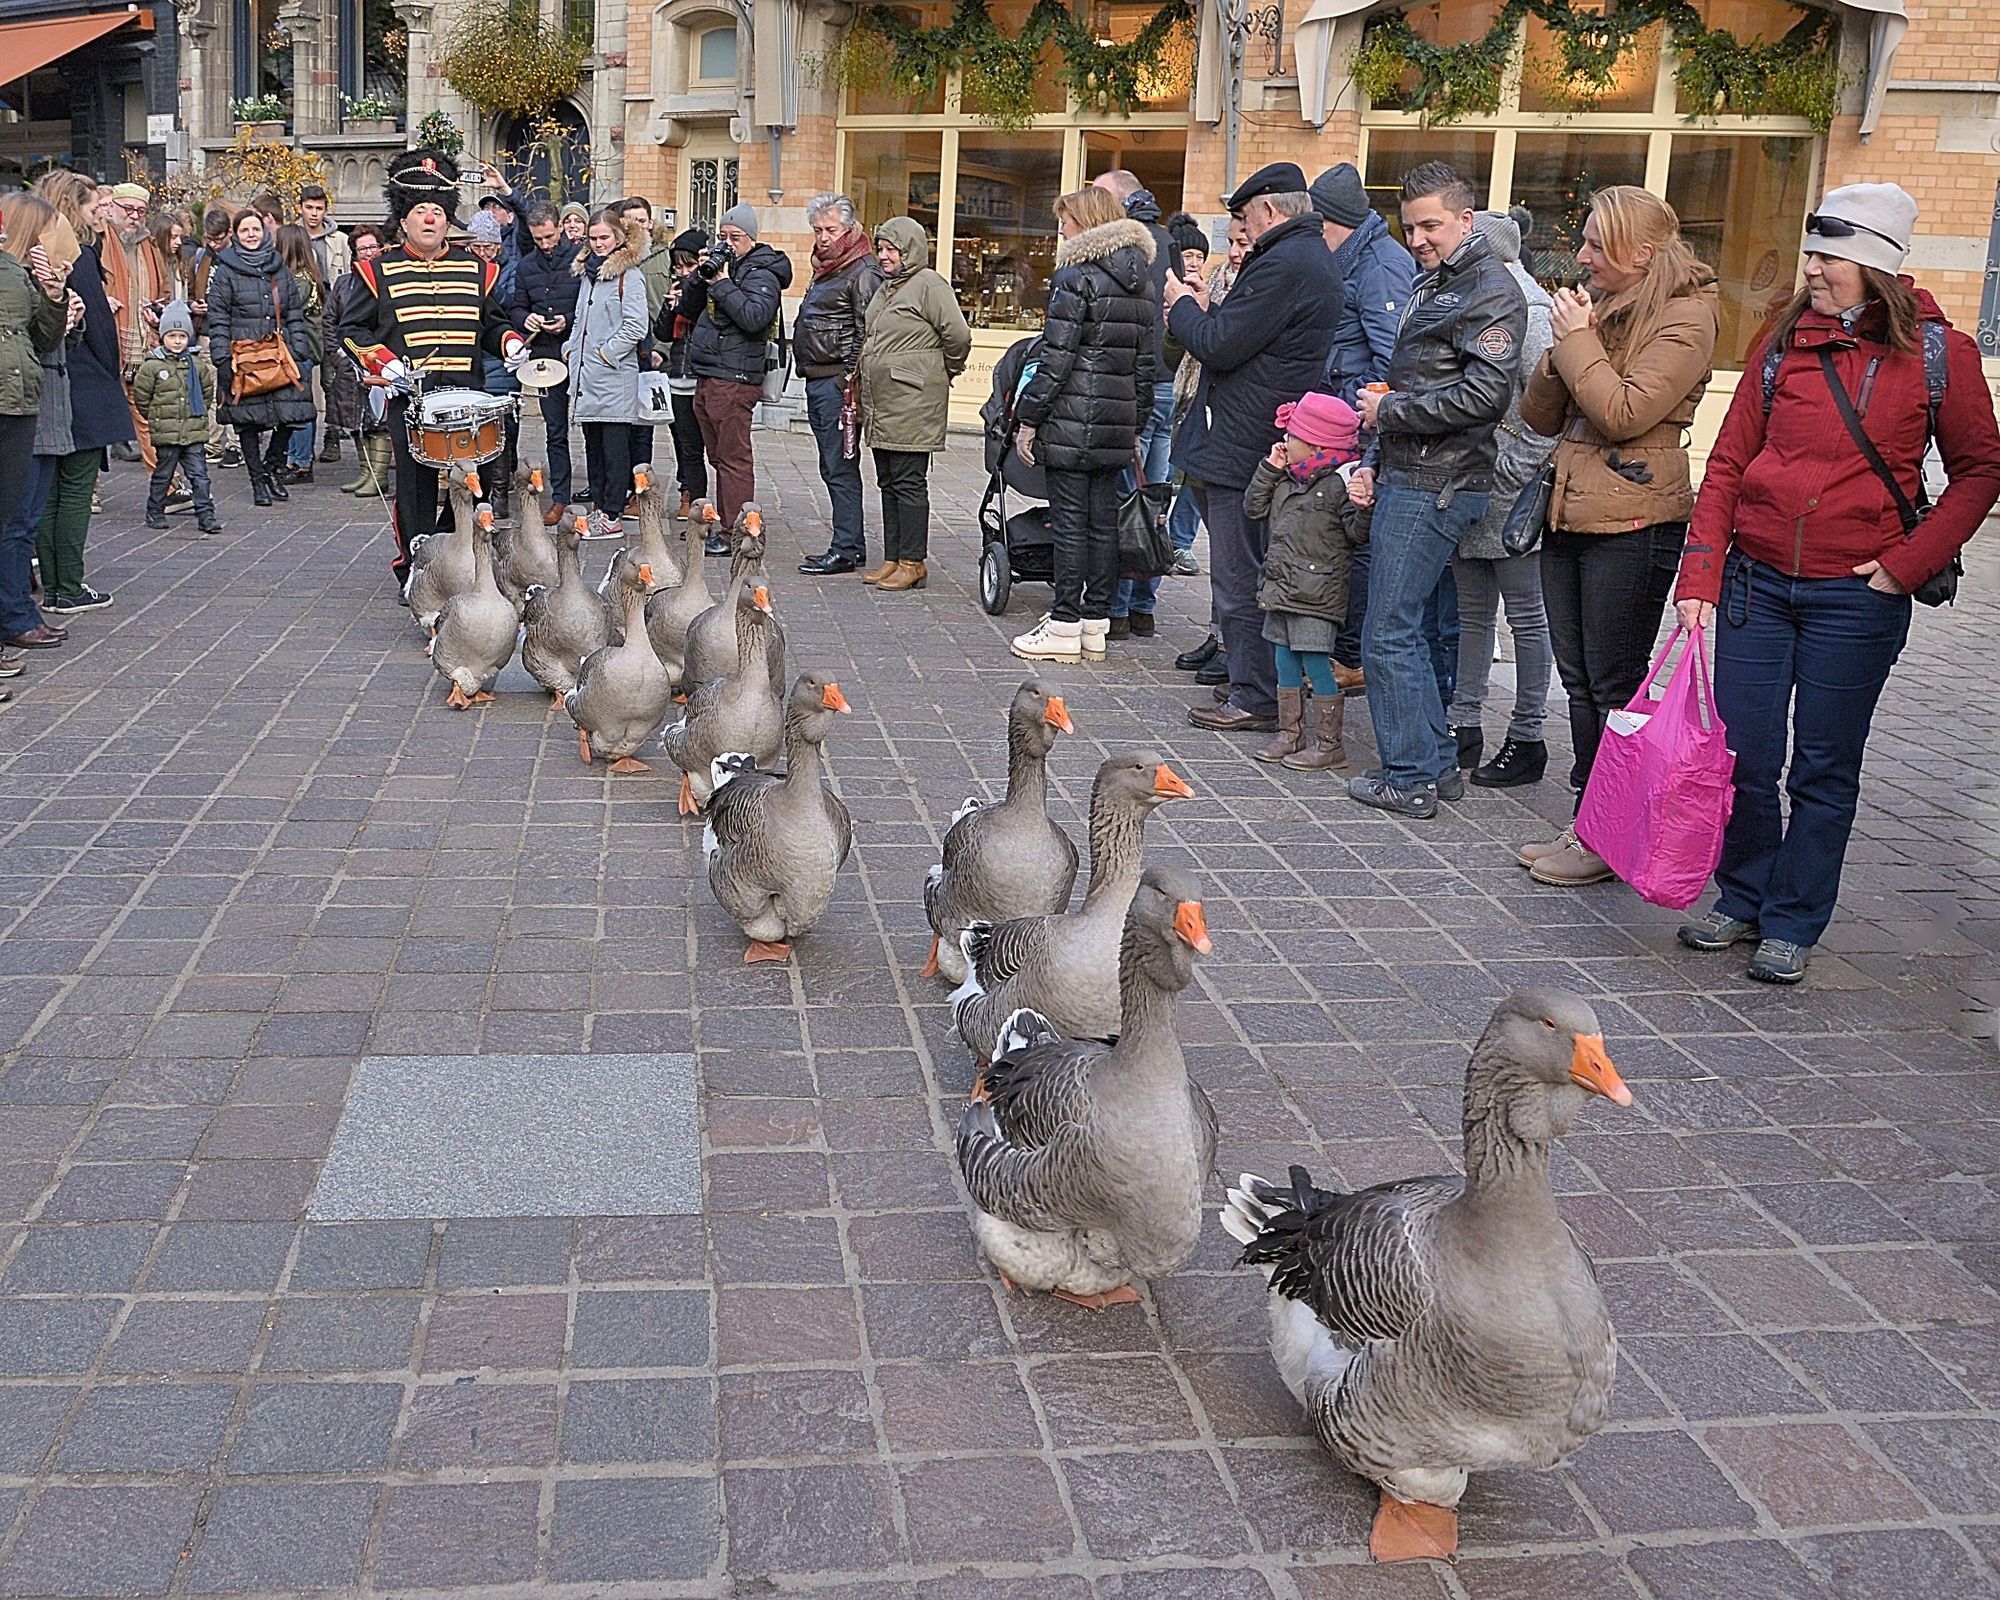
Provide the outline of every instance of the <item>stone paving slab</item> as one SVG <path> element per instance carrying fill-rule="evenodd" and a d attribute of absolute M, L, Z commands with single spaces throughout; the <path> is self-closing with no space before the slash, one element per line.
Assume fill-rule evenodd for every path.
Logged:
<path fill-rule="evenodd" d="M 1412 1600 L 1439 1596 L 1862 1597 L 1993 1593 L 2000 1540 L 2000 1233 L 1994 1012 L 2000 989 L 2000 711 L 1981 688 L 2000 670 L 2000 541 L 1975 541 L 1962 604 L 1920 616 L 1879 715 L 1841 907 L 1803 990 L 1776 993 L 1672 943 L 1672 918 L 1612 884 L 1572 893 L 1531 885 L 1510 849 L 1563 814 L 1555 786 L 1473 795 L 1426 825 L 1360 811 L 1326 778 L 1267 769 L 1183 721 L 1192 686 L 1167 663 L 1207 612 L 1204 582 L 1166 585 L 1160 636 L 1059 676 L 1079 731 L 1054 756 L 1051 806 L 1073 827 L 1106 751 L 1156 747 L 1197 790 L 1150 826 L 1149 851 L 1200 876 L 1215 944 L 1180 1013 L 1191 1066 L 1220 1109 L 1225 1172 L 1306 1163 L 1324 1181 L 1358 1185 L 1452 1165 L 1465 1049 L 1499 994 L 1538 982 L 1575 988 L 1596 1005 L 1636 1105 L 1590 1110 L 1555 1164 L 1561 1209 L 1599 1261 L 1623 1356 L 1612 1424 L 1563 1471 L 1476 1479 L 1454 1568 L 1365 1566 L 1369 1493 L 1316 1450 L 1268 1363 L 1260 1287 L 1213 1228 L 1189 1266 L 1102 1317 L 1003 1293 L 972 1250 L 949 1148 L 971 1068 L 923 961 L 922 874 L 957 803 L 1003 781 L 1002 709 L 1022 673 L 1004 648 L 1041 595 L 1025 585 L 1009 618 L 986 619 L 974 599 L 976 456 L 958 441 L 936 469 L 936 558 L 927 590 L 899 597 L 791 574 L 826 536 L 809 439 L 758 435 L 777 591 L 799 662 L 832 669 L 853 705 L 829 752 L 857 839 L 828 916 L 787 965 L 746 968 L 665 779 L 583 769 L 567 719 L 527 689 L 460 716 L 389 595 L 380 511 L 315 485 L 263 517 L 224 473 L 224 537 L 144 531 L 137 468 L 110 476 L 90 560 L 118 605 L 74 620 L 71 645 L 33 658 L 0 729 L 0 1595 L 821 1596 L 833 1600 Z M 429 1063 L 400 1081 L 487 1125 L 509 1062 L 532 1057 L 540 1085 L 669 1060 L 699 1095 L 699 1206 L 685 1214 L 319 1219 L 374 1089 L 372 1058 Z M 633 1134 L 595 1088 L 563 1106 Z"/>

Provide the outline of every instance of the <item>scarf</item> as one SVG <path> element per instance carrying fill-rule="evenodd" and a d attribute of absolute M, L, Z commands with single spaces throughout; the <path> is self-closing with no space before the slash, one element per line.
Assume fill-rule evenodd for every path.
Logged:
<path fill-rule="evenodd" d="M 1341 464 L 1341 454 L 1335 447 L 1316 447 L 1303 461 L 1289 464 L 1286 470 L 1292 479 L 1302 486 L 1309 483 L 1315 478 Z"/>
<path fill-rule="evenodd" d="M 856 224 L 850 224 L 847 230 L 830 247 L 816 241 L 811 254 L 813 282 L 836 274 L 872 252 L 872 243 L 867 233 Z"/>
<path fill-rule="evenodd" d="M 183 359 L 185 363 L 185 377 L 187 386 L 189 414 L 193 417 L 202 417 L 206 409 L 200 372 L 191 347 L 178 358 L 169 355 L 169 359 Z"/>
<path fill-rule="evenodd" d="M 603 263 L 610 259 L 610 255 L 600 256 L 586 250 L 583 260 L 583 273 L 590 282 L 597 282 Z"/>
<path fill-rule="evenodd" d="M 280 264 L 276 246 L 268 240 L 254 250 L 247 250 L 240 244 L 232 244 L 220 252 L 219 258 L 234 269 L 250 275 L 268 277 L 274 276 Z"/>

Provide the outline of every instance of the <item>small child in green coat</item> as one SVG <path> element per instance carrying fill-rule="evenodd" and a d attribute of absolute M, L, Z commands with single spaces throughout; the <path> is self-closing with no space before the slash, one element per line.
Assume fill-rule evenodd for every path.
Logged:
<path fill-rule="evenodd" d="M 158 458 L 149 486 L 146 526 L 162 530 L 168 526 L 164 508 L 170 484 L 178 473 L 193 496 L 198 531 L 206 535 L 222 531 L 212 496 L 205 449 L 215 400 L 216 376 L 208 356 L 193 346 L 193 321 L 188 305 L 177 299 L 160 312 L 160 342 L 139 366 L 132 383 L 133 401 L 146 420 Z"/>

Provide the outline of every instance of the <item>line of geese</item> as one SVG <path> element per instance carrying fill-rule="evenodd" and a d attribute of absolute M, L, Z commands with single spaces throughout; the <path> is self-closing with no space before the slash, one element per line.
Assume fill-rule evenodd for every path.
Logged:
<path fill-rule="evenodd" d="M 1156 753 L 1114 754 L 1097 768 L 1088 810 L 1089 883 L 1072 910 L 1079 851 L 1047 811 L 1049 754 L 1074 725 L 1064 697 L 1031 678 L 1007 709 L 1007 792 L 997 803 L 970 797 L 953 816 L 922 894 L 932 937 L 922 976 L 949 980 L 955 1026 L 979 1073 L 954 1141 L 978 1246 L 1008 1289 L 1041 1290 L 1097 1311 L 1142 1298 L 1134 1284 L 1176 1271 L 1196 1250 L 1219 1136 L 1214 1108 L 1187 1072 L 1175 1020 L 1179 997 L 1212 947 L 1198 885 L 1180 868 L 1143 860 L 1146 819 L 1194 790 Z M 1382 1491 L 1369 1547 L 1377 1560 L 1449 1559 L 1457 1547 L 1456 1508 L 1472 1471 L 1554 1467 L 1603 1425 L 1609 1410 L 1617 1344 L 1590 1259 L 1558 1215 L 1548 1172 L 1553 1146 L 1593 1096 L 1631 1104 L 1591 1007 L 1576 994 L 1545 990 L 1503 999 L 1468 1058 L 1464 1100 L 1463 1176 L 1422 1176 L 1349 1193 L 1317 1187 L 1301 1165 L 1279 1183 L 1246 1173 L 1228 1186 L 1219 1221 L 1267 1281 L 1272 1359 L 1322 1445 Z M 759 511 L 748 505 L 730 533 L 730 577 L 719 599 L 707 587 L 701 547 L 718 520 L 706 501 L 683 524 L 678 558 L 667 547 L 659 482 L 639 467 L 636 523 L 595 591 L 581 573 L 579 517 L 542 527 L 539 470 L 526 467 L 515 488 L 520 521 L 502 545 L 473 480 L 454 475 L 454 532 L 420 543 L 406 596 L 456 708 L 483 702 L 514 652 L 578 725 L 581 759 L 606 758 L 614 774 L 649 770 L 636 754 L 655 734 L 680 774 L 679 811 L 704 816 L 710 889 L 749 939 L 745 961 L 782 960 L 825 911 L 853 839 L 850 813 L 825 783 L 823 741 L 848 702 L 832 676 L 807 670 L 784 691 L 787 636 L 770 597 Z"/>

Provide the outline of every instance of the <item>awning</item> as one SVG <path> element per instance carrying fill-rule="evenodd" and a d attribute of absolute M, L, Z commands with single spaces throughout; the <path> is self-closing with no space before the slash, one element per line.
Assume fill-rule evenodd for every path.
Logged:
<path fill-rule="evenodd" d="M 1859 132 L 1865 141 L 1875 130 L 1888 89 L 1894 55 L 1909 29 L 1904 0 L 1844 0 L 1849 7 L 1869 14 L 1870 32 Z"/>
<path fill-rule="evenodd" d="M 1376 0 L 1315 0 L 1293 31 L 1302 118 L 1315 127 L 1323 126 L 1331 108 L 1332 95 L 1330 82 L 1335 31 L 1340 20 L 1369 9 Z"/>
<path fill-rule="evenodd" d="M 11 82 L 65 56 L 89 42 L 124 25 L 138 21 L 141 12 L 120 10 L 86 15 L 0 24 L 0 83 Z M 146 24 L 151 22 L 151 13 L 145 13 Z"/>
<path fill-rule="evenodd" d="M 799 77 L 798 43 L 801 21 L 795 0 L 751 0 L 753 60 L 751 82 L 755 126 L 795 129 L 799 118 Z"/>

